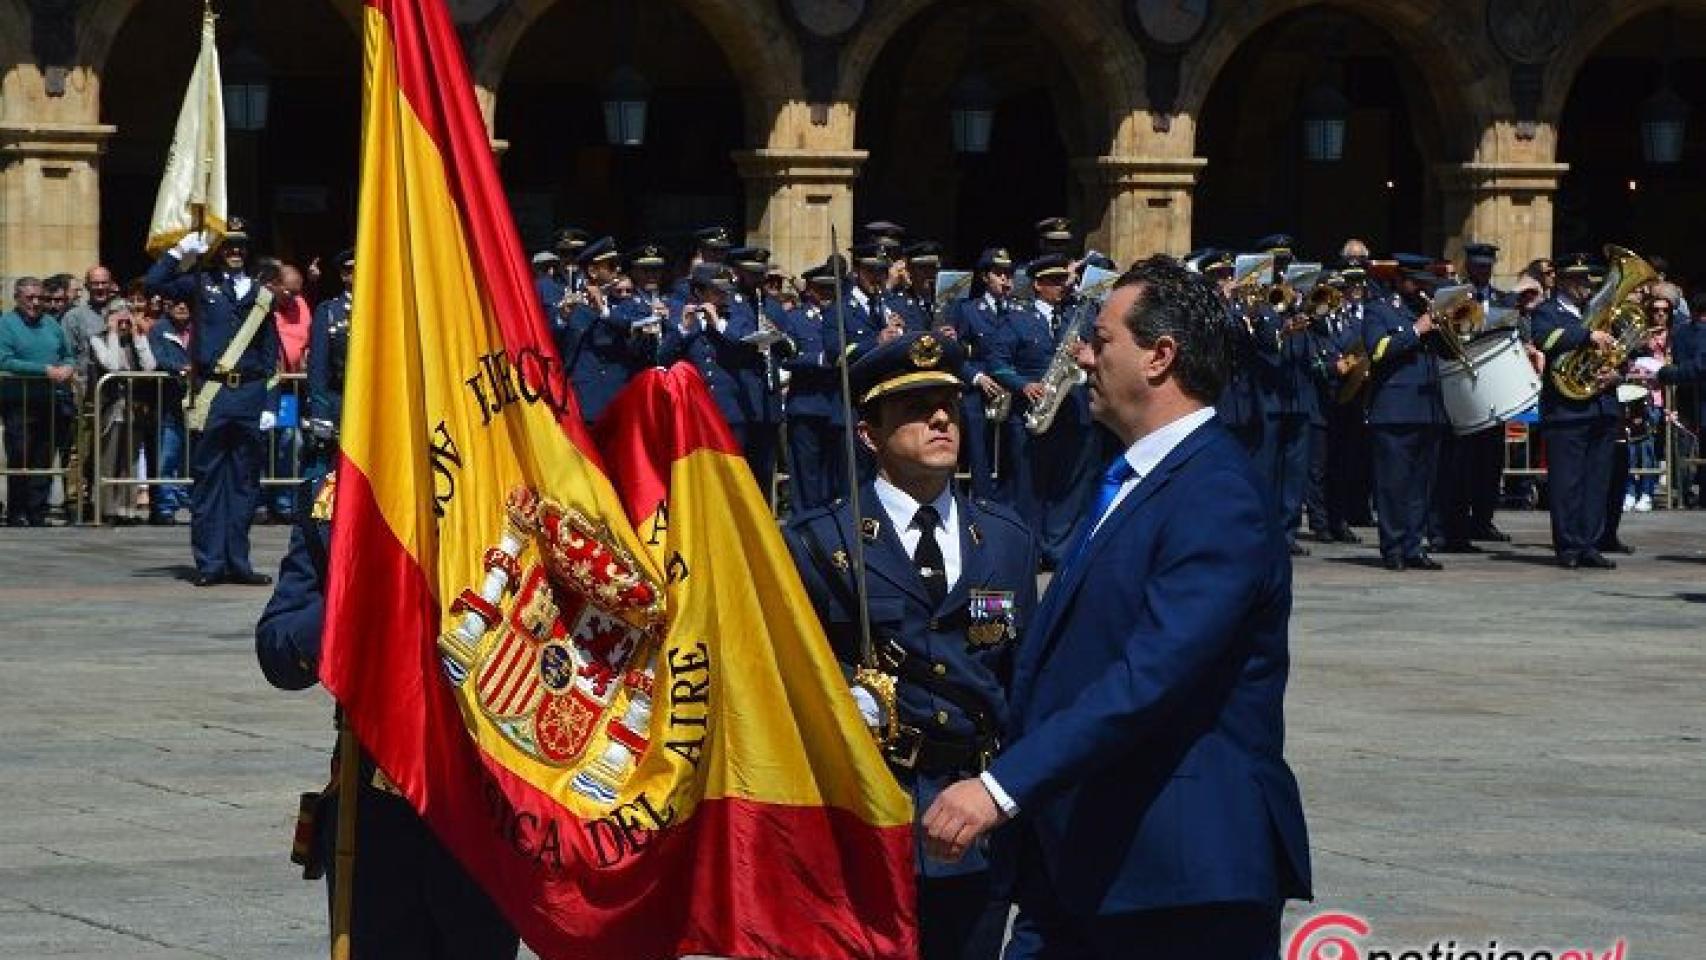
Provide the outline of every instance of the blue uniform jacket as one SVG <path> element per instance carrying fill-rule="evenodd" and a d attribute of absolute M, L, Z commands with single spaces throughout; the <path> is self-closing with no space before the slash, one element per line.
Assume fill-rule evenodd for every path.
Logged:
<path fill-rule="evenodd" d="M 1533 343 L 1547 355 L 1547 371 L 1540 398 L 1540 412 L 1543 423 L 1563 423 L 1620 418 L 1621 412 L 1613 389 L 1607 389 L 1586 400 L 1571 400 L 1556 390 L 1551 374 L 1552 367 L 1567 354 L 1589 343 L 1589 331 L 1580 316 L 1570 311 L 1555 297 L 1541 304 L 1532 315 Z"/>
<path fill-rule="evenodd" d="M 979 373 L 989 373 L 989 363 L 995 339 L 1007 321 L 1007 311 L 999 306 L 992 306 L 986 296 L 980 295 L 955 300 L 949 307 L 947 325 L 952 327 L 965 351 L 966 361 L 960 372 L 969 392 L 982 392 L 971 383 Z"/>
<path fill-rule="evenodd" d="M 891 640 L 954 687 L 969 694 L 983 709 L 996 734 L 1009 722 L 1007 690 L 1016 641 L 977 647 L 968 638 L 971 590 L 999 591 L 1012 601 L 1014 633 L 1024 638 L 1035 607 L 1037 550 L 1029 531 L 1013 511 L 985 500 L 958 498 L 962 575 L 940 605 L 932 608 L 923 582 L 869 483 L 861 492 L 862 512 L 878 526 L 863 542 L 874 644 L 880 647 Z M 858 663 L 859 629 L 852 573 L 839 565 L 855 556 L 853 515 L 849 501 L 841 501 L 803 514 L 790 523 L 784 537 L 836 655 L 849 673 Z M 898 686 L 899 721 L 935 737 L 971 739 L 977 733 L 977 723 L 960 705 L 903 679 Z M 959 778 L 953 775 L 927 776 L 891 765 L 891 769 L 913 798 L 917 817 L 921 817 L 940 791 Z M 916 867 L 925 876 L 956 875 L 988 869 L 987 853 L 979 848 L 955 865 L 925 857 L 919 836 Z"/>
<path fill-rule="evenodd" d="M 1437 359 L 1414 332 L 1415 317 L 1383 298 L 1365 303 L 1362 330 L 1363 345 L 1372 361 L 1370 378 L 1365 389 L 1369 398 L 1367 422 L 1371 425 L 1438 425 L 1447 423 L 1440 391 Z"/>
<path fill-rule="evenodd" d="M 608 301 L 603 315 L 586 303 L 576 304 L 565 323 L 554 330 L 556 344 L 575 389 L 583 418 L 589 422 L 596 420 L 629 380 L 634 370 L 634 347 L 631 341 L 631 314 Z"/>
<path fill-rule="evenodd" d="M 660 364 L 666 366 L 685 360 L 699 370 L 726 421 L 733 427 L 761 420 L 765 401 L 764 361 L 758 348 L 741 341 L 758 330 L 756 318 L 748 304 L 731 300 L 719 312 L 727 321 L 721 333 L 711 324 L 702 322 L 690 333 L 682 333 L 680 323 L 683 310 L 697 305 L 696 300 L 673 301 L 660 348 Z"/>
<path fill-rule="evenodd" d="M 1061 905 L 1086 916 L 1212 902 L 1269 902 L 1310 894 L 1310 868 L 1305 824 L 1297 784 L 1282 755 L 1291 585 L 1287 547 L 1264 487 L 1239 444 L 1219 422 L 1211 419 L 1176 446 L 1111 513 L 1082 556 L 1053 582 L 1020 646 L 1011 693 L 1012 739 L 990 772 L 1019 808 L 1017 828 L 1032 831 Z"/>
<path fill-rule="evenodd" d="M 841 426 L 846 422 L 841 401 L 840 338 L 836 336 L 833 317 L 827 316 L 817 306 L 802 306 L 789 314 L 782 328 L 795 343 L 797 352 L 781 366 L 790 373 L 786 413 L 790 417 L 826 418 L 832 425 Z M 850 348 L 859 342 L 850 334 L 847 339 Z"/>
<path fill-rule="evenodd" d="M 1321 406 L 1322 366 L 1323 354 L 1330 355 L 1333 349 L 1325 338 L 1314 327 L 1279 338 L 1274 363 L 1266 367 L 1269 388 L 1266 392 L 1268 416 L 1302 417 L 1317 425 L 1325 425 L 1324 411 Z"/>
<path fill-rule="evenodd" d="M 1229 321 L 1234 331 L 1228 379 L 1216 404 L 1217 414 L 1226 424 L 1237 427 L 1247 427 L 1262 421 L 1266 408 L 1263 393 L 1263 385 L 1269 370 L 1277 364 L 1278 350 L 1277 331 L 1273 325 L 1271 312 L 1263 309 L 1247 323 L 1242 310 L 1236 304 L 1228 304 Z"/>
<path fill-rule="evenodd" d="M 1040 381 L 1048 371 L 1057 347 L 1056 337 L 1065 336 L 1074 305 L 1066 303 L 1055 308 L 1059 330 L 1051 330 L 1051 323 L 1034 304 L 1013 310 L 992 341 L 989 362 L 989 374 L 1014 394 L 1015 411 L 1027 409 L 1029 404 L 1021 392 L 1027 384 Z M 1087 426 L 1091 423 L 1086 390 L 1073 387 L 1061 406 L 1054 424 L 1070 423 L 1079 426 Z"/>
<path fill-rule="evenodd" d="M 347 292 L 340 296 L 323 302 L 316 308 L 311 322 L 307 377 L 307 414 L 309 418 L 329 421 L 334 424 L 340 424 L 353 296 Z"/>
<path fill-rule="evenodd" d="M 239 299 L 230 278 L 222 272 L 206 271 L 179 272 L 181 265 L 177 257 L 168 252 L 155 262 L 145 275 L 145 288 L 152 294 L 189 299 L 196 305 L 191 350 L 194 372 L 198 378 L 209 377 L 224 351 L 243 324 L 263 285 L 253 280 L 244 296 Z M 226 422 L 257 423 L 263 410 L 276 409 L 277 391 L 268 384 L 278 371 L 280 347 L 273 318 L 269 313 L 231 371 L 244 377 L 240 385 L 223 387 L 216 394 L 207 421 L 209 431 Z"/>
<path fill-rule="evenodd" d="M 185 346 L 179 340 L 188 339 L 189 327 L 176 340 L 167 335 L 175 332 L 169 319 L 162 319 L 149 331 L 148 340 L 159 371 L 176 375 L 162 388 L 161 400 L 162 414 L 175 421 L 182 417 L 183 383 L 191 364 L 191 359 Z"/>
<path fill-rule="evenodd" d="M 316 684 L 324 613 L 324 585 L 330 540 L 330 523 L 312 518 L 306 511 L 294 526 L 287 554 L 282 563 L 274 591 L 256 626 L 256 653 L 264 675 L 273 686 L 288 690 L 301 690 Z"/>

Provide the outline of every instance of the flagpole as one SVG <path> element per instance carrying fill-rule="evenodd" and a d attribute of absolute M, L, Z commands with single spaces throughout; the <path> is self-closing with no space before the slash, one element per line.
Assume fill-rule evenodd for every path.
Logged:
<path fill-rule="evenodd" d="M 852 403 L 849 371 L 850 355 L 846 329 L 842 279 L 839 258 L 840 248 L 836 228 L 832 222 L 830 229 L 832 252 L 829 263 L 832 268 L 835 300 L 835 316 L 840 352 L 839 372 L 841 384 L 840 401 L 844 418 L 845 463 L 851 510 L 853 515 L 852 560 L 858 605 L 860 667 L 870 669 L 877 667 L 871 631 L 863 537 L 860 528 L 862 520 L 861 495 L 858 477 L 855 431 L 856 418 Z"/>
<path fill-rule="evenodd" d="M 338 712 L 339 741 L 337 749 L 338 765 L 337 786 L 338 804 L 333 871 L 334 893 L 332 912 L 332 936 L 330 953 L 332 960 L 351 960 L 351 942 L 356 844 L 356 818 L 360 786 L 361 755 L 359 743 L 341 708 Z"/>

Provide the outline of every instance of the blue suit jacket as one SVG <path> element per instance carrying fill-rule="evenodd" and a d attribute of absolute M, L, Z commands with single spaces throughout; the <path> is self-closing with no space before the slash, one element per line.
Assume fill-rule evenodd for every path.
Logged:
<path fill-rule="evenodd" d="M 1272 902 L 1311 894 L 1306 828 L 1296 782 L 1283 757 L 1283 698 L 1289 667 L 1290 560 L 1262 483 L 1233 435 L 1213 419 L 1183 439 L 1110 515 L 1084 554 L 1052 583 L 1020 648 L 1011 694 L 1012 740 L 990 772 L 1021 808 L 1015 828 L 1032 831 L 1060 903 L 1087 916 L 1211 902 Z"/>
<path fill-rule="evenodd" d="M 1540 412 L 1543 423 L 1560 423 L 1581 422 L 1599 419 L 1619 419 L 1622 410 L 1616 400 L 1614 389 L 1605 390 L 1586 400 L 1573 400 L 1556 391 L 1551 374 L 1551 367 L 1568 354 L 1590 342 L 1589 331 L 1580 317 L 1571 313 L 1554 297 L 1541 304 L 1532 315 L 1533 342 L 1546 354 L 1548 367 L 1540 398 Z"/>

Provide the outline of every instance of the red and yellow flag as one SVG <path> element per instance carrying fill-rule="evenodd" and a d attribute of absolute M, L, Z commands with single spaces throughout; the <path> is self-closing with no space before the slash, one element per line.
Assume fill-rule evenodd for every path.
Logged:
<path fill-rule="evenodd" d="M 441 0 L 366 0 L 366 79 L 357 272 L 322 675 L 365 748 L 542 957 L 650 960 L 697 953 L 758 958 L 901 958 L 915 955 L 909 802 L 889 775 L 863 726 L 755 484 L 697 373 L 688 368 L 642 375 L 601 423 L 602 458 L 591 444 L 537 306 L 460 46 Z"/>

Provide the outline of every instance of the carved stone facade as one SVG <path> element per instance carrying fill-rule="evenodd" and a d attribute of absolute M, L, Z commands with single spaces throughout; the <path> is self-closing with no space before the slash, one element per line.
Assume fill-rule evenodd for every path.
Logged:
<path fill-rule="evenodd" d="M 1125 261 L 1153 251 L 1180 253 L 1206 238 L 1192 235 L 1199 178 L 1211 159 L 1198 150 L 1201 114 L 1223 69 L 1280 19 L 1317 8 L 1349 15 L 1386 35 L 1402 66 L 1418 130 L 1431 131 L 1435 146 L 1425 167 L 1426 241 L 1452 256 L 1468 238 L 1501 244 L 1509 269 L 1553 250 L 1554 199 L 1569 168 L 1558 154 L 1560 124 L 1574 78 L 1607 39 L 1631 21 L 1670 7 L 1698 16 L 1706 0 L 1409 0 L 1213 0 L 1206 22 L 1157 37 L 1140 0 L 1001 0 L 1009 15 L 1047 24 L 1034 41 L 1052 46 L 1073 88 L 1056 117 L 1073 131 L 1065 195 L 1090 245 Z M 821 260 L 833 225 L 845 242 L 853 234 L 856 191 L 869 152 L 860 147 L 860 107 L 884 51 L 946 0 L 870 0 L 841 6 L 860 13 L 846 22 L 824 22 L 822 4 L 804 0 L 645 0 L 676 4 L 714 40 L 737 83 L 745 141 L 731 159 L 745 190 L 745 231 L 795 270 Z M 83 268 L 98 257 L 103 209 L 99 170 L 104 153 L 125 141 L 126 128 L 103 123 L 102 85 L 116 37 L 144 0 L 0 0 L 0 133 L 0 277 Z M 489 4 L 463 32 L 488 122 L 495 125 L 510 59 L 537 23 L 560 5 L 607 5 L 617 0 L 502 0 Z M 330 6 L 355 34 L 362 24 L 358 0 L 300 0 Z M 497 128 L 493 142 L 512 140 L 515 132 Z M 193 34 L 176 56 L 193 58 Z"/>

